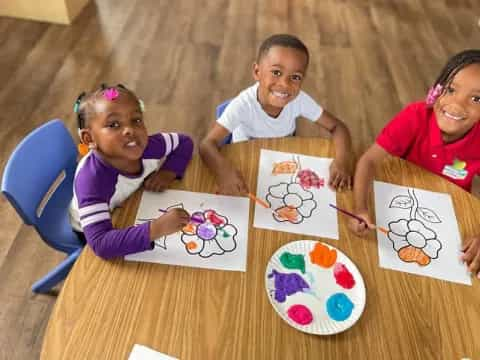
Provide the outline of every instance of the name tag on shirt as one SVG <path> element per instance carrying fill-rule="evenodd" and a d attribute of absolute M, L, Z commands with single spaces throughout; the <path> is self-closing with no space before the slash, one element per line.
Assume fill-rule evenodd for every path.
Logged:
<path fill-rule="evenodd" d="M 456 180 L 462 180 L 466 178 L 468 174 L 468 170 L 465 170 L 466 164 L 466 162 L 461 160 L 455 159 L 452 165 L 445 165 L 445 166 L 442 171 L 442 174 Z"/>

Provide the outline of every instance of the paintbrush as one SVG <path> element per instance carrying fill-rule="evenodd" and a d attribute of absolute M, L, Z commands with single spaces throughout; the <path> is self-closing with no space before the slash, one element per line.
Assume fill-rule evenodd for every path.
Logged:
<path fill-rule="evenodd" d="M 358 216 L 346 210 L 340 208 L 332 204 L 329 204 L 329 206 L 344 214 L 354 218 L 360 222 L 361 223 L 363 223 L 367 225 L 367 223 L 365 220 Z M 386 234 L 388 233 L 388 230 L 385 228 L 374 224 L 373 227 Z"/>
<path fill-rule="evenodd" d="M 190 220 L 192 220 L 199 223 L 204 223 L 204 220 L 195 216 L 196 215 L 192 215 L 191 217 L 190 215 Z M 158 209 L 159 211 L 163 213 L 167 213 L 168 211 L 169 210 L 162 209 Z M 184 210 L 183 207 L 182 210 Z"/>
<path fill-rule="evenodd" d="M 251 193 L 248 193 L 248 197 L 252 200 L 259 204 L 261 206 L 267 209 L 270 209 L 273 215 L 275 215 L 281 218 L 283 218 L 283 217 L 270 207 L 266 202 L 261 199 L 257 198 L 256 196 Z"/>

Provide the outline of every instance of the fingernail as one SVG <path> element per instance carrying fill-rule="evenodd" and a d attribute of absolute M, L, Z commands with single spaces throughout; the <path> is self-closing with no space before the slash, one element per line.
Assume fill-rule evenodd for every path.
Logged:
<path fill-rule="evenodd" d="M 477 278 L 480 279 L 480 272 L 477 273 Z"/>

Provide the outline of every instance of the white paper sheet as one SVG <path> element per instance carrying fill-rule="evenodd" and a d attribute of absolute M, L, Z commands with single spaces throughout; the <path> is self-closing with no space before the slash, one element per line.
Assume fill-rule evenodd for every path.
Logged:
<path fill-rule="evenodd" d="M 471 285 L 471 279 L 466 267 L 459 259 L 461 247 L 461 240 L 453 205 L 450 195 L 375 181 L 374 184 L 376 221 L 378 226 L 382 226 L 389 230 L 388 234 L 377 231 L 380 267 Z"/>
<path fill-rule="evenodd" d="M 158 209 L 167 210 L 172 207 L 182 207 L 192 215 L 192 219 L 189 225 L 180 232 L 155 240 L 156 249 L 126 256 L 126 260 L 140 261 L 223 270 L 246 271 L 247 244 L 248 240 L 249 198 L 216 195 L 175 190 L 168 190 L 162 193 L 144 192 L 136 219 L 137 224 L 159 217 L 163 213 Z"/>
<path fill-rule="evenodd" d="M 257 188 L 257 197 L 267 202 L 272 207 L 268 209 L 256 204 L 255 209 L 254 226 L 260 228 L 338 239 L 338 231 L 337 212 L 329 206 L 330 203 L 336 206 L 336 194 L 328 188 L 329 169 L 332 159 L 280 152 L 261 149 Z M 290 208 L 291 212 L 287 211 L 288 217 L 279 216 L 279 209 Z M 314 181 L 308 181 L 303 177 L 309 175 Z"/>
<path fill-rule="evenodd" d="M 178 360 L 178 359 L 161 353 L 147 347 L 143 345 L 135 344 L 129 357 L 128 360 Z"/>

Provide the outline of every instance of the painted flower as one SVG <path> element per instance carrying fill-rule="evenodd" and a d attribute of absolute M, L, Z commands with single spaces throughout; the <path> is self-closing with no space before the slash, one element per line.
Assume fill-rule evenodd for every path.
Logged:
<path fill-rule="evenodd" d="M 306 190 L 298 183 L 280 183 L 280 184 L 269 187 L 266 200 L 274 211 L 273 215 L 275 219 L 280 222 L 284 222 L 287 221 L 294 224 L 301 223 L 306 218 L 310 217 L 317 204 L 313 199 L 313 195 L 310 191 Z"/>
<path fill-rule="evenodd" d="M 182 230 L 181 240 L 185 246 L 187 253 L 194 255 L 198 254 L 200 257 L 207 258 L 213 255 L 219 255 L 233 251 L 236 247 L 236 242 L 235 238 L 238 230 L 232 225 L 228 223 L 228 219 L 220 215 L 215 210 L 207 210 L 203 212 L 195 212 L 191 217 L 191 221 Z"/>
<path fill-rule="evenodd" d="M 422 266 L 428 265 L 432 259 L 437 258 L 439 251 L 442 247 L 441 243 L 436 238 L 435 232 L 428 228 L 420 221 L 413 219 L 412 220 L 400 219 L 400 220 L 388 223 L 389 231 L 387 235 L 392 242 L 394 248 L 398 253 L 399 257 L 404 261 L 409 262 L 415 262 Z"/>

